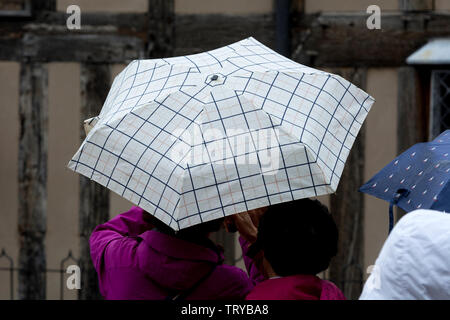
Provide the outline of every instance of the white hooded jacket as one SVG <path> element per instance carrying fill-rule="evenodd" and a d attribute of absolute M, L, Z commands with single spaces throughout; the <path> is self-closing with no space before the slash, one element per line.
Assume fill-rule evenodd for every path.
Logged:
<path fill-rule="evenodd" d="M 377 300 L 381 299 L 394 300 L 428 299 L 439 300 L 450 299 L 450 214 L 431 210 L 416 210 L 405 215 L 395 226 L 385 243 L 376 261 L 374 268 L 365 285 L 360 300 Z"/>

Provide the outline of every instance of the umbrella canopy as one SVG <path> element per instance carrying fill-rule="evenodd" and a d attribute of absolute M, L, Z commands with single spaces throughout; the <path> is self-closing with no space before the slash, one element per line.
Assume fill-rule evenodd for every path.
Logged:
<path fill-rule="evenodd" d="M 417 209 L 431 209 L 450 212 L 450 187 L 448 183 L 450 175 L 450 130 L 447 130 L 431 142 L 416 144 L 396 158 L 375 175 L 365 184 L 360 189 L 360 191 L 390 202 L 390 229 L 392 229 L 392 207 L 394 204 L 408 212 Z"/>
<path fill-rule="evenodd" d="M 103 107 L 87 137 L 67 167 L 103 185 L 151 213 L 175 230 L 233 214 L 281 202 L 331 193 L 336 190 L 347 157 L 362 124 L 374 101 L 369 95 L 339 76 L 307 67 L 285 58 L 252 38 L 248 38 L 222 48 L 198 54 L 162 59 L 136 60 L 130 63 L 115 79 Z"/>

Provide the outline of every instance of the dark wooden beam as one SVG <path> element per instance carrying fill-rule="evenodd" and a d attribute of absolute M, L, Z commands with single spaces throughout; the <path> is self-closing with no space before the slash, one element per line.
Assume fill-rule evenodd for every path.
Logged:
<path fill-rule="evenodd" d="M 32 5 L 32 9 L 33 13 L 34 14 L 41 11 L 55 11 L 56 9 L 56 0 L 33 0 L 31 1 Z"/>
<path fill-rule="evenodd" d="M 291 0 L 276 0 L 275 3 L 275 22 L 276 32 L 276 43 L 275 50 L 279 53 L 285 56 L 290 56 L 290 38 L 291 40 L 290 32 L 290 28 Z"/>
<path fill-rule="evenodd" d="M 0 60 L 19 61 L 69 61 L 107 63 L 125 63 L 145 56 L 147 19 L 145 14 L 111 14 L 85 13 L 82 17 L 81 30 L 68 30 L 66 26 L 67 14 L 59 12 L 38 11 L 32 21 L 0 21 Z"/>
<path fill-rule="evenodd" d="M 19 110 L 20 122 L 19 153 L 18 157 L 19 167 L 18 177 L 19 185 L 19 206 L 18 221 L 19 243 L 19 299 L 46 299 L 46 259 L 45 244 L 47 205 L 47 146 L 48 124 L 48 74 L 47 67 L 39 63 L 22 63 L 20 77 L 20 91 Z"/>
<path fill-rule="evenodd" d="M 109 218 L 109 190 L 84 176 L 80 176 L 80 207 L 79 215 L 80 249 L 81 289 L 79 292 L 79 298 L 88 300 L 101 298 L 98 286 L 98 281 L 97 274 L 91 260 L 89 242 L 89 238 L 93 230 L 96 226 L 106 222 Z M 81 69 L 81 118 L 84 120 L 99 114 L 108 92 L 110 84 L 110 69 L 109 65 L 103 64 L 82 64 Z M 85 136 L 82 123 L 80 129 L 81 134 L 80 141 L 84 140 Z"/>
<path fill-rule="evenodd" d="M 152 57 L 190 54 L 212 49 L 226 45 L 250 36 L 273 48 L 275 47 L 275 24 L 273 15 L 228 16 L 224 15 L 179 15 L 175 17 L 174 37 L 170 38 L 172 25 L 169 17 L 166 30 L 157 23 L 155 31 L 151 31 L 146 51 L 146 25 L 142 18 L 148 19 L 143 15 L 83 14 L 81 31 L 68 31 L 65 26 L 65 16 L 58 13 L 47 13 L 39 17 L 36 23 L 25 24 L 21 22 L 9 23 L 0 23 L 0 48 L 8 48 L 0 51 L 0 60 L 21 60 L 25 57 L 35 61 L 66 61 L 119 63 L 142 57 L 146 54 Z M 126 19 L 121 22 L 121 17 Z"/>
<path fill-rule="evenodd" d="M 81 29 L 77 30 L 68 30 L 66 26 L 66 21 L 69 15 L 64 12 L 43 11 L 39 11 L 34 13 L 32 21 L 10 20 L 0 20 L 0 26 L 1 34 L 33 31 L 39 34 L 48 34 L 63 33 L 67 34 L 88 33 L 108 33 L 113 34 L 117 33 L 121 35 L 133 35 L 145 39 L 148 21 L 147 14 L 139 13 L 111 13 L 105 12 L 101 13 L 89 12 L 82 12 Z"/>
<path fill-rule="evenodd" d="M 7 38 L 3 38 L 0 34 L 0 60 L 9 61 L 18 61 L 21 56 L 22 52 L 21 54 L 22 44 L 21 39 Z"/>
<path fill-rule="evenodd" d="M 58 13 L 42 13 L 34 24 L 12 23 L 0 23 L 1 36 L 0 41 L 0 58 L 4 60 L 19 60 L 26 56 L 30 56 L 36 61 L 63 61 L 124 62 L 142 56 L 146 51 L 153 56 L 159 56 L 158 52 L 170 52 L 174 46 L 173 55 L 180 55 L 216 48 L 252 35 L 268 46 L 275 47 L 275 24 L 273 15 L 228 16 L 224 15 L 180 15 L 175 17 L 175 44 L 169 42 L 171 27 L 166 30 L 157 24 L 146 49 L 146 15 L 138 14 L 117 15 L 113 14 L 84 14 L 81 31 L 68 31 L 65 27 L 65 15 Z M 432 12 L 428 13 L 383 13 L 381 26 L 382 30 L 367 30 L 366 25 L 367 14 L 336 14 L 294 15 L 292 33 L 292 57 L 301 63 L 323 67 L 341 67 L 350 66 L 383 67 L 404 65 L 408 55 L 432 38 L 450 36 L 450 16 L 442 13 Z M 25 36 L 29 32 L 33 32 L 33 36 Z M 16 54 L 21 52 L 24 47 L 24 55 Z M 57 54 L 64 48 L 64 54 Z M 170 27 L 170 18 L 166 18 Z M 94 57 L 91 52 L 97 53 Z"/>
<path fill-rule="evenodd" d="M 108 62 L 112 63 L 129 61 L 147 54 L 153 57 L 161 56 L 164 52 L 175 55 L 189 54 L 215 48 L 252 36 L 275 49 L 275 26 L 274 15 L 178 15 L 174 17 L 171 13 L 172 1 L 152 0 L 152 9 L 146 14 L 83 13 L 82 28 L 78 31 L 68 31 L 65 25 L 67 15 L 62 12 L 39 11 L 32 21 L 0 21 L 0 49 L 0 59 L 18 61 L 23 60 L 22 47 L 29 56 L 31 44 L 31 55 L 35 61 L 52 61 Z M 367 14 L 352 13 L 342 14 L 303 14 L 299 12 L 292 14 L 291 43 L 292 58 L 301 63 L 323 67 L 346 67 L 351 66 L 376 67 L 403 66 L 408 55 L 432 38 L 450 36 L 450 15 L 436 12 L 419 12 L 405 11 L 397 13 L 383 12 L 380 30 L 369 30 L 366 26 Z M 44 48 L 33 49 L 33 43 L 39 43 Z M 161 1 L 162 9 L 158 9 L 157 1 Z M 67 48 L 62 54 L 51 54 L 61 52 L 62 48 Z M 92 57 L 92 52 L 96 52 L 96 57 Z M 171 37 L 174 32 L 175 38 Z"/>
<path fill-rule="evenodd" d="M 398 67 L 406 64 L 406 58 L 432 38 L 450 36 L 450 15 L 436 12 L 427 13 L 383 13 L 381 19 L 381 30 L 370 30 L 365 26 L 368 15 L 355 13 L 343 14 L 331 14 L 299 15 L 294 17 L 292 33 L 292 58 L 300 63 L 322 67 Z"/>
<path fill-rule="evenodd" d="M 85 34 L 73 34 L 48 35 L 44 35 L 26 34 L 22 40 L 22 49 L 20 59 L 27 59 L 31 61 L 74 61 L 85 62 L 108 63 L 119 63 L 128 62 L 135 59 L 142 58 L 144 54 L 144 42 L 138 38 L 125 36 Z"/>
<path fill-rule="evenodd" d="M 174 9 L 174 0 L 149 0 L 148 11 L 148 36 L 147 55 L 148 57 L 157 58 L 165 57 L 173 55 L 174 45 L 175 12 Z"/>
<path fill-rule="evenodd" d="M 244 16 L 234 15 L 177 15 L 175 18 L 176 22 L 175 37 L 175 48 L 174 55 L 182 55 L 196 53 L 217 48 L 243 39 L 252 36 L 266 45 L 275 48 L 275 23 L 273 15 L 248 15 Z"/>
<path fill-rule="evenodd" d="M 364 255 L 364 194 L 355 191 L 364 183 L 365 143 L 365 125 L 363 125 L 352 148 L 348 158 L 336 193 L 330 196 L 330 210 L 338 226 L 339 232 L 338 252 L 337 256 L 333 259 L 329 269 L 329 278 L 342 289 L 345 295 L 349 299 L 357 299 L 361 293 L 363 281 Z M 359 87 L 364 89 L 366 82 L 366 77 L 367 73 L 365 69 L 347 69 L 343 70 L 331 70 L 331 72 L 339 74 Z"/>
<path fill-rule="evenodd" d="M 434 0 L 398 0 L 399 5 L 399 9 L 405 11 L 429 11 L 434 10 Z"/>

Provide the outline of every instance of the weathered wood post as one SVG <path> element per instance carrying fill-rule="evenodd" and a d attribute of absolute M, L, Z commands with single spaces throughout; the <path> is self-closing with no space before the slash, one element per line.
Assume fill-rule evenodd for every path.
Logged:
<path fill-rule="evenodd" d="M 20 93 L 19 108 L 20 126 L 19 149 L 18 159 L 19 165 L 18 179 L 19 183 L 19 208 L 18 221 L 19 243 L 19 299 L 46 299 L 46 276 L 45 272 L 46 266 L 45 238 L 46 230 L 47 192 L 47 146 L 48 124 L 48 73 L 46 65 L 35 62 L 22 62 L 20 76 Z"/>
<path fill-rule="evenodd" d="M 398 73 L 398 82 L 397 135 L 398 139 L 397 150 L 399 154 L 403 152 L 414 144 L 420 142 L 426 141 L 428 137 L 427 123 L 429 118 L 425 104 L 424 98 L 429 96 L 428 92 L 424 97 L 423 90 L 425 85 L 421 83 L 419 74 L 414 67 L 400 67 Z"/>
<path fill-rule="evenodd" d="M 80 176 L 80 201 L 79 222 L 80 244 L 81 289 L 79 292 L 79 299 L 100 299 L 101 296 L 99 292 L 97 274 L 92 263 L 90 255 L 89 238 L 93 229 L 98 225 L 106 222 L 109 218 L 109 190 L 84 176 Z M 101 64 L 86 64 L 81 64 L 81 119 L 86 119 L 95 116 L 99 114 L 108 93 L 110 82 L 110 69 L 109 65 Z M 81 135 L 79 140 L 84 141 L 85 135 L 82 123 L 80 129 Z"/>
<path fill-rule="evenodd" d="M 429 87 L 429 75 L 426 76 L 428 82 L 423 84 L 419 72 L 413 67 L 406 66 L 398 68 L 397 124 L 397 154 L 401 154 L 413 145 L 417 143 L 427 141 L 428 135 L 429 109 L 426 105 L 425 101 L 429 95 L 429 92 L 424 92 L 425 88 Z M 396 207 L 395 212 L 395 220 L 397 221 L 406 213 L 403 209 Z"/>
<path fill-rule="evenodd" d="M 148 5 L 148 14 L 147 55 L 151 58 L 158 58 L 171 56 L 173 54 L 174 46 L 174 25 L 175 21 L 174 0 L 149 0 Z"/>
<path fill-rule="evenodd" d="M 348 158 L 336 193 L 330 196 L 330 210 L 334 217 L 339 229 L 338 253 L 331 263 L 329 270 L 329 277 L 335 283 L 344 291 L 345 296 L 349 299 L 357 299 L 362 291 L 362 284 L 364 272 L 363 268 L 364 264 L 364 195 L 356 190 L 364 183 L 365 143 L 365 125 L 363 125 L 352 148 Z M 365 88 L 366 76 L 366 69 L 358 69 L 354 70 L 345 70 L 344 72 L 334 71 L 339 74 L 354 84 L 363 89 Z"/>

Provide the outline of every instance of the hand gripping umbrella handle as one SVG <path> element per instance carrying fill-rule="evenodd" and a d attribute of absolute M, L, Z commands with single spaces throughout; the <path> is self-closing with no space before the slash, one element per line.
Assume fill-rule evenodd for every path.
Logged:
<path fill-rule="evenodd" d="M 405 197 L 409 195 L 409 190 L 405 189 L 401 188 L 403 189 L 398 189 L 394 196 L 394 198 L 390 201 L 389 210 L 389 235 L 391 231 L 392 231 L 394 223 L 393 206 L 397 204 L 402 197 Z"/>

